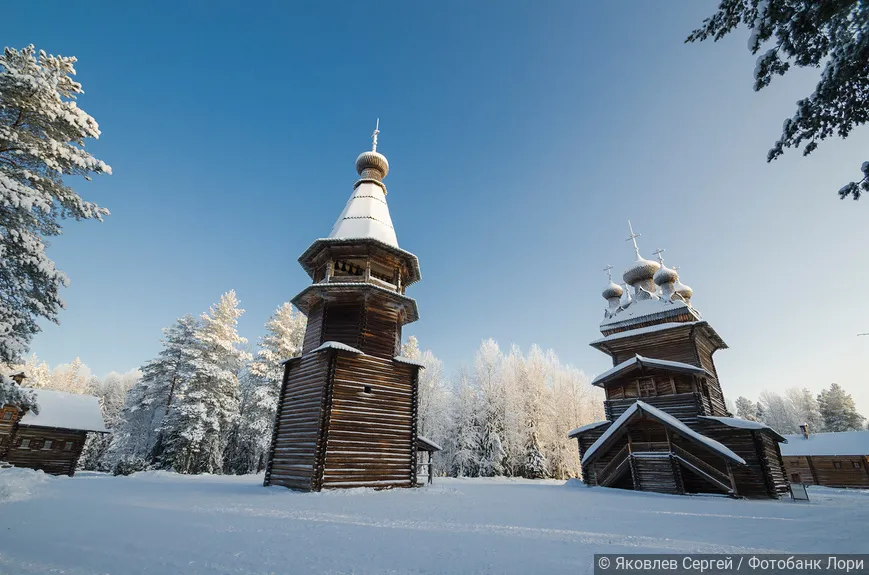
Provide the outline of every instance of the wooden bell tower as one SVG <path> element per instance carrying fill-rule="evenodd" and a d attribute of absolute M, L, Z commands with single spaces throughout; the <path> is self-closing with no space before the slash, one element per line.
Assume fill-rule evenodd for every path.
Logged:
<path fill-rule="evenodd" d="M 417 256 L 399 248 L 386 201 L 386 186 L 382 183 L 389 170 L 387 159 L 376 151 L 378 129 L 374 131 L 373 149 L 358 156 L 355 166 L 360 177 L 351 196 L 328 238 L 315 240 L 298 261 L 314 281 L 291 301 L 308 317 L 302 356 L 286 361 L 264 484 L 318 492 L 322 488 L 359 487 L 408 487 L 416 484 L 418 363 L 400 356 L 402 326 L 418 319 L 416 302 L 405 295 L 406 287 L 421 279 Z"/>

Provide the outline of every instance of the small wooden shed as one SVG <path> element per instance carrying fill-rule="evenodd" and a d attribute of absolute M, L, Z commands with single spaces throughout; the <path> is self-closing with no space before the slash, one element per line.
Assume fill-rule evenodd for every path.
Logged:
<path fill-rule="evenodd" d="M 48 474 L 73 476 L 88 432 L 109 433 L 103 422 L 98 397 L 33 388 L 40 414 L 11 405 L 2 406 L 0 412 L 0 459 L 14 466 L 42 470 Z"/>
<path fill-rule="evenodd" d="M 802 434 L 786 435 L 788 442 L 781 446 L 782 458 L 789 482 L 834 487 L 869 488 L 869 431 L 809 433 L 807 427 Z"/>
<path fill-rule="evenodd" d="M 440 445 L 423 436 L 417 436 L 416 446 L 417 448 L 417 484 L 431 484 L 433 481 L 434 471 L 432 457 L 435 452 L 443 450 Z"/>

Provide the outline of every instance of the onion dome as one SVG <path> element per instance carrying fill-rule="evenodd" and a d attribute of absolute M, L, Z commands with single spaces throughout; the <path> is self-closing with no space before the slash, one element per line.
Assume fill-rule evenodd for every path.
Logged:
<path fill-rule="evenodd" d="M 674 293 L 680 295 L 684 300 L 689 301 L 693 294 L 693 290 L 688 286 L 683 284 L 677 280 L 675 284 L 675 289 Z"/>
<path fill-rule="evenodd" d="M 661 266 L 659 263 L 645 259 L 638 255 L 638 259 L 623 273 L 623 280 L 627 283 L 632 285 L 638 282 L 646 281 L 652 279 Z"/>
<path fill-rule="evenodd" d="M 373 150 L 364 152 L 357 157 L 356 162 L 356 169 L 361 179 L 372 179 L 380 182 L 388 174 L 389 168 L 387 159 L 381 154 Z"/>
<path fill-rule="evenodd" d="M 658 271 L 654 273 L 653 280 L 659 286 L 663 286 L 670 283 L 678 282 L 679 278 L 678 273 L 674 270 L 662 265 L 661 266 Z"/>
<path fill-rule="evenodd" d="M 605 289 L 602 294 L 603 298 L 608 300 L 612 298 L 621 298 L 624 292 L 623 288 L 617 284 L 611 281 Z"/>

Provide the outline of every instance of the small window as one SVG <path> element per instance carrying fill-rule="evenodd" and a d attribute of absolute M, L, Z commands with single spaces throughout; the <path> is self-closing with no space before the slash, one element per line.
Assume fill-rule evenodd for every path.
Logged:
<path fill-rule="evenodd" d="M 840 461 L 833 461 L 833 465 L 835 469 L 841 469 L 842 467 L 842 465 Z"/>
<path fill-rule="evenodd" d="M 64 447 L 64 451 L 71 451 L 73 447 L 74 443 L 71 441 L 66 441 Z"/>
<path fill-rule="evenodd" d="M 52 449 L 53 441 L 51 440 L 45 440 L 43 447 L 42 445 L 42 450 L 50 450 Z"/>
<path fill-rule="evenodd" d="M 639 381 L 640 391 L 640 395 L 644 397 L 655 396 L 656 394 L 656 388 L 654 378 L 645 378 L 640 380 Z"/>
<path fill-rule="evenodd" d="M 794 483 L 802 483 L 801 479 L 801 475 L 798 473 L 793 473 L 791 476 L 791 482 Z"/>
<path fill-rule="evenodd" d="M 363 392 L 367 394 L 371 394 L 372 393 L 372 389 L 371 386 L 367 385 L 363 387 Z"/>
<path fill-rule="evenodd" d="M 5 411 L 3 414 L 3 420 L 5 421 L 9 421 L 11 420 L 13 416 L 13 412 L 11 411 Z"/>
<path fill-rule="evenodd" d="M 856 469 L 860 469 L 861 467 L 861 465 L 859 461 L 852 461 L 853 467 Z"/>
<path fill-rule="evenodd" d="M 30 447 L 30 439 L 22 439 L 20 445 L 18 446 L 22 449 L 29 449 Z"/>

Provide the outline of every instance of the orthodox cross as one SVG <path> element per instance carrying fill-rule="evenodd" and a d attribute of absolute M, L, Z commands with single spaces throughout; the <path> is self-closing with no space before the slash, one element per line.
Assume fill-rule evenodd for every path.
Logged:
<path fill-rule="evenodd" d="M 607 274 L 610 281 L 611 283 L 612 281 L 612 276 L 611 271 L 614 267 L 610 265 L 608 265 L 601 271 L 603 271 Z"/>
<path fill-rule="evenodd" d="M 376 152 L 377 142 L 378 144 L 379 124 L 379 117 L 376 122 L 376 126 L 372 136 L 373 141 L 372 150 Z"/>
<path fill-rule="evenodd" d="M 659 262 L 663 267 L 664 264 L 662 254 L 667 250 L 659 248 L 652 254 L 656 255 Z"/>
<path fill-rule="evenodd" d="M 638 259 L 641 257 L 639 251 L 637 243 L 636 238 L 640 237 L 640 234 L 635 234 L 632 227 L 630 220 L 628 222 L 631 235 L 625 241 L 632 241 L 634 249 Z"/>

